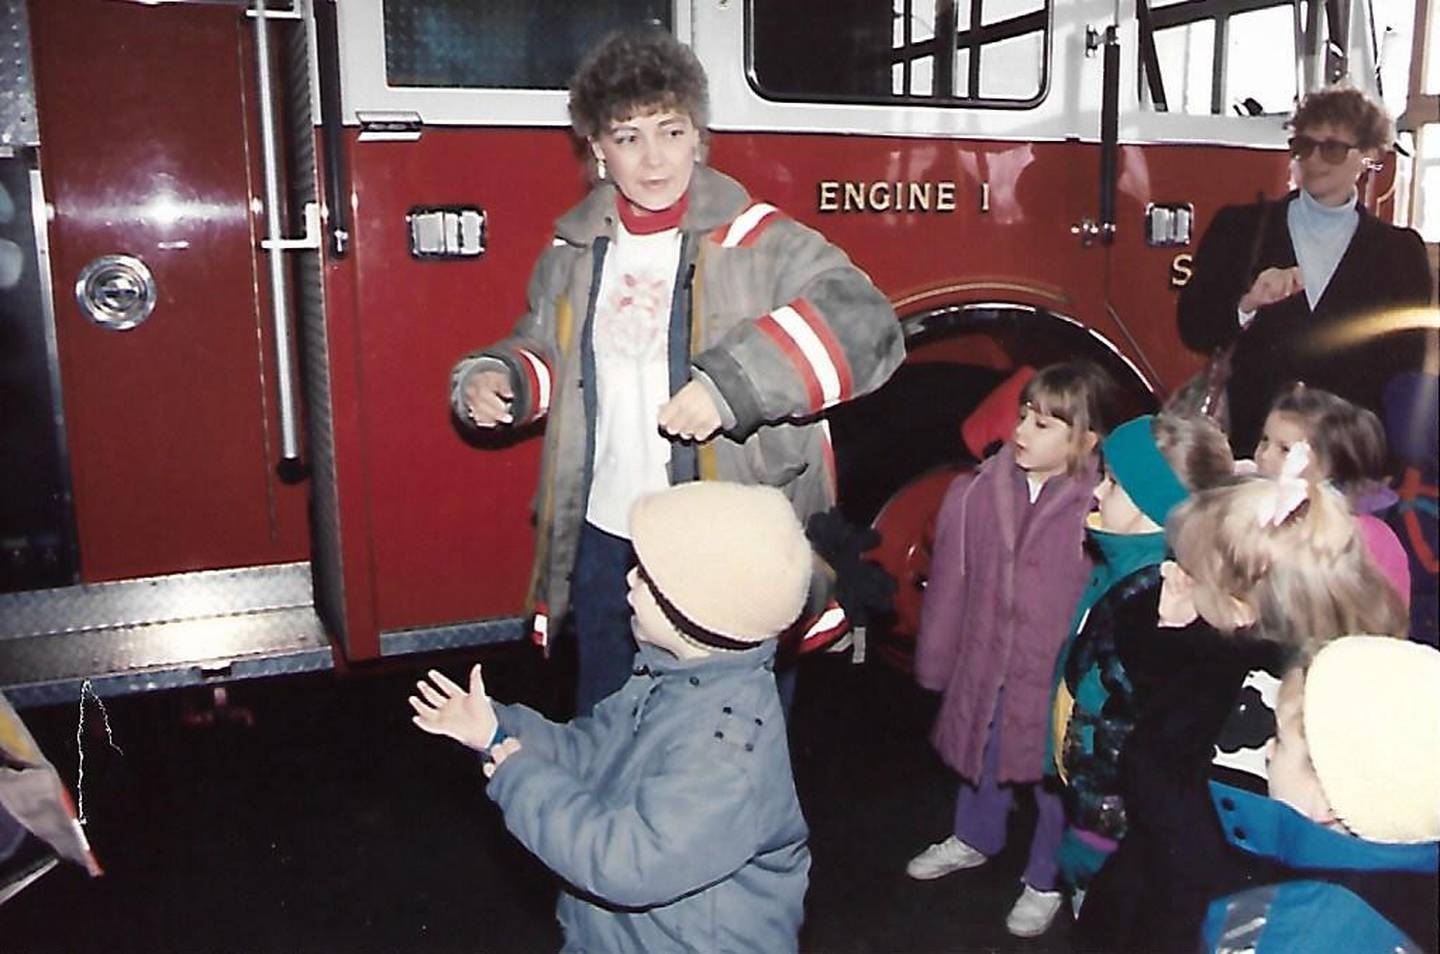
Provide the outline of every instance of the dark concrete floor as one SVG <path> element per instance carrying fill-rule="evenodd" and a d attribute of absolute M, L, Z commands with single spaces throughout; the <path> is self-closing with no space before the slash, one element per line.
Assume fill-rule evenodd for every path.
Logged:
<path fill-rule="evenodd" d="M 332 952 L 540 952 L 557 950 L 561 939 L 552 915 L 556 887 L 551 876 L 507 835 L 484 794 L 476 761 L 450 741 L 425 736 L 411 725 L 405 699 L 420 669 L 395 668 L 383 673 L 290 677 L 229 687 L 231 707 L 210 725 L 192 723 L 211 713 L 208 691 L 192 690 L 110 700 L 106 707 L 119 753 L 108 748 L 93 707 L 86 725 L 84 800 L 89 836 L 108 873 L 93 882 L 68 866 L 47 875 L 0 909 L 0 949 L 11 954 L 158 952 L 241 954 Z M 854 666 L 837 656 L 803 663 L 792 725 L 795 767 L 814 857 L 801 949 L 820 954 L 1066 950 L 1067 925 L 1062 918 L 1045 937 L 1024 943 L 1008 936 L 1002 920 L 1018 890 L 1028 818 L 1017 812 L 1010 849 L 985 867 L 923 884 L 903 875 L 912 853 L 947 833 L 955 783 L 924 740 L 937 700 L 882 663 Z M 486 650 L 487 683 L 496 697 L 547 706 L 552 675 L 525 646 Z M 52 706 L 23 713 L 42 746 L 72 787 L 76 778 L 76 709 Z M 437 660 L 454 678 L 464 674 L 469 657 Z"/>

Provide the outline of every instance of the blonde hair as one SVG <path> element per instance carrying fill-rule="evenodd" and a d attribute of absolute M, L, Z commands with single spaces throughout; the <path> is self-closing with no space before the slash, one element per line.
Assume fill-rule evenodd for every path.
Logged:
<path fill-rule="evenodd" d="M 1195 599 L 1202 616 L 1216 628 L 1227 632 L 1242 628 L 1247 622 L 1231 598 L 1239 600 L 1253 609 L 1256 634 L 1291 648 L 1302 663 L 1328 641 L 1353 633 L 1406 636 L 1409 617 L 1400 599 L 1374 562 L 1345 499 L 1336 490 L 1308 481 L 1304 500 L 1289 515 L 1272 524 L 1259 517 L 1278 490 L 1275 479 L 1246 476 L 1200 493 L 1178 506 L 1167 526 L 1171 547 L 1182 568 L 1196 581 Z"/>
<path fill-rule="evenodd" d="M 1067 470 L 1073 474 L 1082 469 L 1097 445 L 1086 441 L 1087 434 L 1094 432 L 1097 439 L 1104 439 L 1116 422 L 1119 401 L 1118 389 L 1112 377 L 1098 365 L 1087 360 L 1076 360 L 1049 365 L 1041 369 L 1027 382 L 1020 395 L 1020 407 L 1031 406 L 1041 414 L 1059 419 L 1071 427 Z"/>
<path fill-rule="evenodd" d="M 1162 412 L 1153 417 L 1151 434 L 1157 449 L 1183 486 L 1193 493 L 1214 486 L 1228 479 L 1234 468 L 1233 456 L 1227 438 L 1219 426 L 1209 417 Z"/>

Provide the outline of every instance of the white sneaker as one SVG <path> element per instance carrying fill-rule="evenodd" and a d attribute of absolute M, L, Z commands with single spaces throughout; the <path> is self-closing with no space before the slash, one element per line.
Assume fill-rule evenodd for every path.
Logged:
<path fill-rule="evenodd" d="M 1085 898 L 1086 889 L 1076 887 L 1072 889 L 1071 904 L 1073 918 L 1078 921 L 1083 903 Z"/>
<path fill-rule="evenodd" d="M 985 855 L 952 835 L 943 841 L 933 844 L 911 859 L 906 868 L 906 873 L 914 879 L 923 880 L 935 879 L 956 871 L 976 867 L 985 863 L 987 859 Z"/>
<path fill-rule="evenodd" d="M 1063 902 L 1063 897 L 1060 891 L 1040 891 L 1026 884 L 1021 895 L 1012 908 L 1006 919 L 1007 930 L 1014 936 L 1027 938 L 1041 935 L 1050 927 Z"/>

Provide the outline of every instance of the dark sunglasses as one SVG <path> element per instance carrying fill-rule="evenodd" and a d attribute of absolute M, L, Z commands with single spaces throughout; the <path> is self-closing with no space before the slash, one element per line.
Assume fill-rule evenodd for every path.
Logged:
<path fill-rule="evenodd" d="M 1321 157 L 1326 163 L 1334 165 L 1342 163 L 1352 149 L 1359 148 L 1355 145 L 1338 139 L 1319 140 L 1303 135 L 1297 135 L 1289 139 L 1289 152 L 1295 159 L 1304 160 L 1318 149 Z"/>

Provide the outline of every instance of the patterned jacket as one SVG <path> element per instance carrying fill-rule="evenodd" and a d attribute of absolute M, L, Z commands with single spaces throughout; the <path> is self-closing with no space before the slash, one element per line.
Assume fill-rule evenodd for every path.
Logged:
<path fill-rule="evenodd" d="M 1057 661 L 1054 721 L 1051 736 L 1054 762 L 1065 785 L 1070 825 L 1117 841 L 1124 836 L 1126 823 L 1120 778 L 1120 754 L 1136 719 L 1134 691 L 1120 656 L 1119 643 L 1121 633 L 1153 633 L 1157 624 L 1160 581 L 1159 566 L 1167 554 L 1164 533 L 1118 534 L 1090 527 L 1089 536 L 1102 555 L 1080 600 L 1072 635 Z"/>
<path fill-rule="evenodd" d="M 718 401 L 725 422 L 722 432 L 704 445 L 674 444 L 670 466 L 672 484 L 698 478 L 774 485 L 786 493 L 802 521 L 835 503 L 836 490 L 833 455 L 824 410 L 879 387 L 905 358 L 901 329 L 887 299 L 838 247 L 768 204 L 753 201 L 737 182 L 705 166 L 696 166 L 691 184 L 670 324 L 669 351 L 671 392 L 678 391 L 698 370 Z M 537 613 L 537 632 L 547 617 L 560 620 L 569 604 L 569 582 L 588 499 L 596 417 L 594 390 L 582 384 L 595 375 L 591 328 L 605 255 L 616 229 L 616 189 L 603 182 L 558 222 L 555 241 L 536 263 L 529 285 L 530 306 L 511 336 L 461 360 L 452 372 L 451 402 L 463 421 L 464 379 L 475 370 L 502 365 L 509 370 L 515 394 L 511 411 L 517 425 L 546 418 L 540 486 L 535 499 L 537 546 L 528 606 Z"/>

